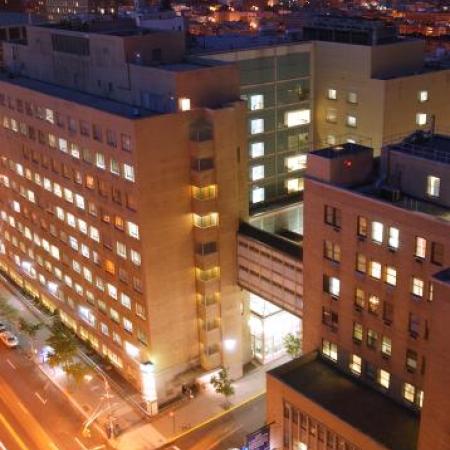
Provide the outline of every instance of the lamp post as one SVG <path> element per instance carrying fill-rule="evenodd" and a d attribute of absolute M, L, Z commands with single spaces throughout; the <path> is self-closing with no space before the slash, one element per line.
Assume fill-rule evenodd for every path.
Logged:
<path fill-rule="evenodd" d="M 169 415 L 172 419 L 173 434 L 175 435 L 176 431 L 176 419 L 175 412 L 170 410 Z"/>

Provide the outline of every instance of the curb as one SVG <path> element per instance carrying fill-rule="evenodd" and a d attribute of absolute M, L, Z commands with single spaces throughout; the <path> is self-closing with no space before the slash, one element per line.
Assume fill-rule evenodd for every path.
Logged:
<path fill-rule="evenodd" d="M 209 418 L 187 430 L 167 440 L 166 443 L 156 449 L 163 449 L 177 440 L 199 429 L 220 418 L 223 417 L 237 409 L 266 394 L 266 390 L 264 390 L 244 400 L 237 404 L 232 406 L 228 409 L 217 414 Z"/>

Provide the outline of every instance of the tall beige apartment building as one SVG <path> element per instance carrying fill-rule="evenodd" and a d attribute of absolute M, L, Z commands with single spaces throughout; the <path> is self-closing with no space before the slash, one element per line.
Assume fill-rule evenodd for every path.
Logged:
<path fill-rule="evenodd" d="M 184 35 L 178 33 L 150 32 L 133 27 L 114 31 L 92 29 L 82 33 L 58 27 L 28 27 L 28 43 L 5 45 L 5 61 L 10 73 L 0 79 L 1 149 L 1 271 L 52 310 L 57 310 L 65 323 L 103 355 L 128 379 L 141 389 L 154 414 L 159 404 L 179 394 L 182 384 L 190 382 L 202 371 L 226 365 L 235 379 L 242 374 L 241 292 L 236 283 L 236 232 L 240 218 L 246 219 L 245 171 L 246 167 L 244 109 L 240 101 L 236 71 L 231 65 L 183 64 Z"/>
<path fill-rule="evenodd" d="M 305 31 L 305 38 L 314 39 L 314 110 L 313 114 L 314 132 L 314 144 L 316 148 L 348 142 L 358 143 L 373 147 L 377 156 L 384 144 L 395 142 L 418 129 L 428 129 L 434 126 L 450 131 L 450 92 L 449 65 L 427 62 L 425 55 L 425 41 L 399 38 L 395 29 L 381 22 L 370 20 L 335 18 L 317 18 Z"/>

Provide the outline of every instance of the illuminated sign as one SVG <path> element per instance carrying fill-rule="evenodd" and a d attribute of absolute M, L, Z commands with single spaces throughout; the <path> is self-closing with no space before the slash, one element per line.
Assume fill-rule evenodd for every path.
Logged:
<path fill-rule="evenodd" d="M 266 425 L 257 430 L 251 434 L 247 435 L 247 450 L 270 450 L 270 426 Z"/>

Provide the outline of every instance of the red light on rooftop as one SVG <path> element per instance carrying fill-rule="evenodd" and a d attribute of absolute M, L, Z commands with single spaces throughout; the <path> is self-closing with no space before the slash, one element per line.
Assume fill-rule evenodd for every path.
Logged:
<path fill-rule="evenodd" d="M 344 167 L 349 168 L 352 166 L 352 161 L 350 160 L 344 160 Z"/>

